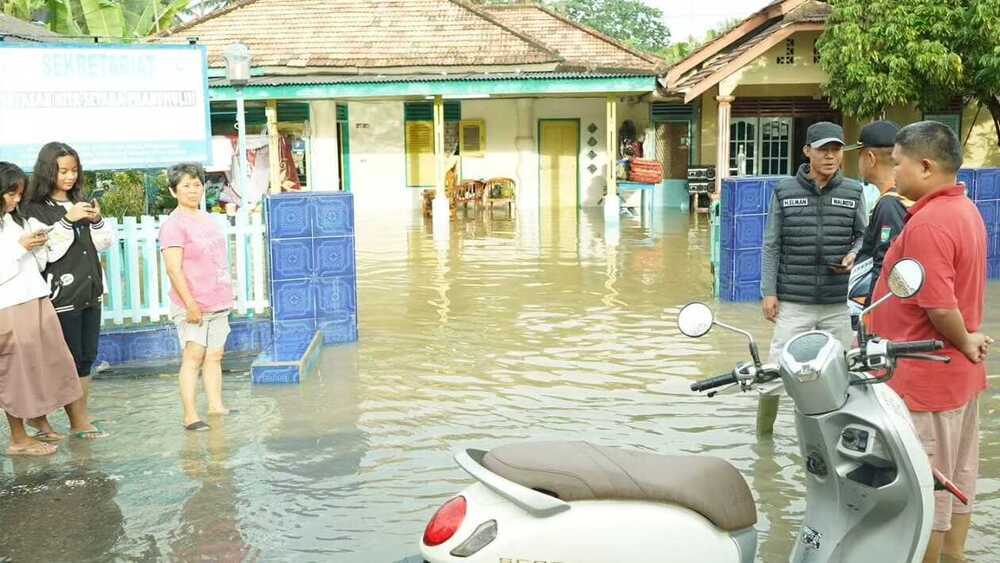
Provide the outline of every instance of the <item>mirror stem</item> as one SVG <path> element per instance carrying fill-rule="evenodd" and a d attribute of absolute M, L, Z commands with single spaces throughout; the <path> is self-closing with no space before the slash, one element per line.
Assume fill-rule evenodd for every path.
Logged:
<path fill-rule="evenodd" d="M 758 348 L 752 334 L 746 331 L 715 320 L 713 324 L 720 327 L 743 335 L 749 339 L 751 355 L 755 364 L 758 369 L 761 365 Z"/>

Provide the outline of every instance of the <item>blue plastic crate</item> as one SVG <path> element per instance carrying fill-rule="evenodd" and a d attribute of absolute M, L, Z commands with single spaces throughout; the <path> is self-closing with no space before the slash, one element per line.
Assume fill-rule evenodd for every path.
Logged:
<path fill-rule="evenodd" d="M 1000 229 L 998 229 L 988 233 L 988 259 L 1000 259 Z"/>
<path fill-rule="evenodd" d="M 994 200 L 992 201 L 977 201 L 976 205 L 982 215 L 983 219 L 988 231 L 995 231 L 1000 223 L 1000 200 Z"/>
<path fill-rule="evenodd" d="M 737 250 L 734 252 L 733 267 L 733 278 L 736 283 L 747 283 L 751 282 L 759 284 L 761 279 L 762 255 L 761 249 L 750 249 L 746 250 Z"/>
<path fill-rule="evenodd" d="M 760 287 L 758 283 L 739 283 L 733 288 L 730 300 L 736 302 L 752 302 L 761 300 Z"/>
<path fill-rule="evenodd" d="M 977 201 L 981 201 L 1000 200 L 1000 169 L 977 169 L 975 172 L 975 195 L 973 199 Z"/>
<path fill-rule="evenodd" d="M 958 173 L 958 181 L 965 184 L 967 189 L 967 196 L 971 199 L 976 200 L 975 177 L 975 169 L 961 169 Z"/>
<path fill-rule="evenodd" d="M 736 216 L 745 215 L 753 215 L 765 213 L 766 205 L 766 187 L 767 182 L 765 178 L 739 178 L 733 187 L 735 198 L 733 210 Z"/>

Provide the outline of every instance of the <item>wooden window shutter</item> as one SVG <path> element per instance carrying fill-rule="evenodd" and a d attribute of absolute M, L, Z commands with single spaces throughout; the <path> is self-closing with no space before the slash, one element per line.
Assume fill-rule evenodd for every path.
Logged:
<path fill-rule="evenodd" d="M 411 187 L 425 187 L 434 185 L 435 164 L 434 145 L 434 130 L 432 121 L 410 121 L 405 123 L 405 136 L 407 167 L 407 185 Z"/>
<path fill-rule="evenodd" d="M 460 153 L 462 156 L 481 157 L 485 155 L 485 123 L 481 120 L 464 120 L 460 122 Z"/>

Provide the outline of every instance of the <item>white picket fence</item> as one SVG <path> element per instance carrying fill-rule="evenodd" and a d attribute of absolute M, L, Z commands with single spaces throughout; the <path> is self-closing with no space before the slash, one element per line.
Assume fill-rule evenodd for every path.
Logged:
<path fill-rule="evenodd" d="M 108 219 L 117 229 L 119 241 L 101 254 L 106 280 L 106 292 L 103 305 L 103 325 L 133 323 L 153 323 L 169 319 L 170 305 L 169 295 L 170 284 L 158 243 L 159 227 L 165 216 L 144 216 L 139 220 L 133 217 L 127 217 L 120 221 Z M 221 214 L 212 214 L 228 238 L 229 257 L 235 292 L 235 311 L 241 314 L 251 312 L 262 314 L 269 306 L 267 281 L 264 226 L 260 215 L 238 216 L 233 220 Z"/>

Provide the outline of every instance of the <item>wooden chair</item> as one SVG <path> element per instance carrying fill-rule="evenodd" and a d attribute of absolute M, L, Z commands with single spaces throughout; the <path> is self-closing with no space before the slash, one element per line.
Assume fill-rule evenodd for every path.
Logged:
<path fill-rule="evenodd" d="M 470 201 L 476 209 L 483 203 L 483 195 L 485 191 L 485 185 L 482 181 L 476 180 L 464 180 L 458 185 L 454 196 L 456 205 L 463 205 L 466 209 Z"/>
<path fill-rule="evenodd" d="M 484 204 L 489 206 L 491 217 L 496 204 L 506 204 L 508 208 L 508 216 L 512 218 L 512 212 L 516 196 L 516 185 L 513 179 L 501 177 L 495 177 L 484 182 Z"/>

